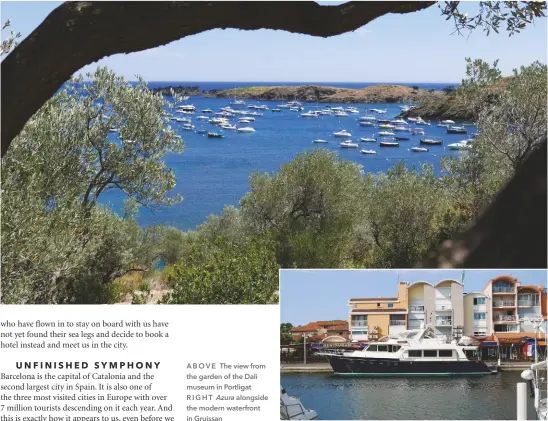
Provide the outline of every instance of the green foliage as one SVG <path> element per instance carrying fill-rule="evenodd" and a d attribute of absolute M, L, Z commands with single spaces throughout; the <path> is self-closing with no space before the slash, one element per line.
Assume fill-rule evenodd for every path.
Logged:
<path fill-rule="evenodd" d="M 372 267 L 389 267 L 402 268 L 411 267 L 438 243 L 438 230 L 437 221 L 443 211 L 445 193 L 441 184 L 433 173 L 432 167 L 424 165 L 420 170 L 409 170 L 401 163 L 391 169 L 385 174 L 378 174 L 376 178 L 370 201 L 369 217 L 376 246 L 373 251 L 372 262 Z"/>
<path fill-rule="evenodd" d="M 178 198 L 168 197 L 167 193 L 175 184 L 175 178 L 162 159 L 165 152 L 182 152 L 182 140 L 165 123 L 163 107 L 170 105 L 159 95 L 151 93 L 142 79 L 135 88 L 104 68 L 89 75 L 91 82 L 83 84 L 81 79 L 72 80 L 34 115 L 15 139 L 2 161 L 2 298 L 3 302 L 22 303 L 104 302 L 109 300 L 108 284 L 117 276 L 135 268 L 141 269 L 150 265 L 150 256 L 145 256 L 143 232 L 134 220 L 137 202 L 149 206 L 177 202 Z M 108 189 L 121 189 L 131 198 L 124 209 L 125 219 L 96 204 L 99 197 Z M 119 130 L 115 138 L 108 135 L 111 127 Z"/>
<path fill-rule="evenodd" d="M 2 34 L 2 41 L 0 49 L 0 56 L 5 55 L 12 51 L 18 44 L 17 40 L 22 36 L 21 33 L 10 30 L 9 34 L 7 35 Z M 11 26 L 9 18 L 1 27 L 2 32 Z"/>
<path fill-rule="evenodd" d="M 540 1 L 533 2 L 499 1 L 481 1 L 476 3 L 479 7 L 478 13 L 470 15 L 460 11 L 459 7 L 461 2 L 457 1 L 451 1 L 447 2 L 439 2 L 438 6 L 446 20 L 453 19 L 455 26 L 455 31 L 460 34 L 464 31 L 471 31 L 477 28 L 482 28 L 488 36 L 491 31 L 498 33 L 502 26 L 506 23 L 506 30 L 510 36 L 518 33 L 537 18 L 544 17 L 546 8 L 546 2 Z"/>
<path fill-rule="evenodd" d="M 162 298 L 161 303 L 170 304 L 261 304 L 277 302 L 278 278 L 279 267 L 276 262 L 274 254 L 269 246 L 262 243 L 251 240 L 240 246 L 228 242 L 217 238 L 214 242 L 205 242 L 197 244 L 176 264 L 165 269 L 165 274 L 170 291 Z"/>
<path fill-rule="evenodd" d="M 253 173 L 250 179 L 251 192 L 242 199 L 240 204 L 243 218 L 249 223 L 250 227 L 263 235 L 272 236 L 278 245 L 277 252 L 278 261 L 282 267 L 341 267 L 350 252 L 352 241 L 352 234 L 359 220 L 354 212 L 364 206 L 367 188 L 361 167 L 354 163 L 336 158 L 336 154 L 323 150 L 316 150 L 309 153 L 300 154 L 290 163 L 282 166 L 279 172 L 273 175 Z"/>

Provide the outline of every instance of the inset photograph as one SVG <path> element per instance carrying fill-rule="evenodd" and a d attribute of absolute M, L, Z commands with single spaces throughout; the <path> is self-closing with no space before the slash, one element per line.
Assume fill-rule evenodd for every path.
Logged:
<path fill-rule="evenodd" d="M 281 270 L 280 275 L 280 302 L 281 419 L 366 420 L 371 419 L 546 419 L 546 393 L 547 272 L 543 270 Z"/>

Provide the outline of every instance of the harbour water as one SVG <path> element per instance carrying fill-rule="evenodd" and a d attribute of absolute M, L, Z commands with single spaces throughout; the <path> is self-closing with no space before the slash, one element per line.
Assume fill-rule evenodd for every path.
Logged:
<path fill-rule="evenodd" d="M 456 420 L 488 419 L 493 420 L 516 419 L 516 384 L 521 381 L 520 372 L 502 372 L 496 375 L 465 377 L 407 377 L 389 378 L 339 377 L 328 374 L 281 374 L 281 383 L 290 395 L 299 397 L 306 409 L 314 409 L 322 420 L 365 420 L 400 419 L 411 420 L 415 419 Z M 528 400 L 528 420 L 535 420 L 536 416 L 533 406 L 533 400 Z"/>
<path fill-rule="evenodd" d="M 183 131 L 182 123 L 172 122 L 172 126 L 179 132 L 185 143 L 185 151 L 178 155 L 170 154 L 165 157 L 167 164 L 173 169 L 178 181 L 172 193 L 179 193 L 185 200 L 176 206 L 160 207 L 154 210 L 141 209 L 138 218 L 139 225 L 167 224 L 183 229 L 192 229 L 206 220 L 209 214 L 220 214 L 225 205 L 238 206 L 240 200 L 249 190 L 249 176 L 255 170 L 272 173 L 279 170 L 280 166 L 294 159 L 297 154 L 317 148 L 323 148 L 337 153 L 341 158 L 354 161 L 363 166 L 365 172 L 383 172 L 396 163 L 403 161 L 410 167 L 426 163 L 433 165 L 438 171 L 440 158 L 445 155 L 459 156 L 460 152 L 447 149 L 447 144 L 468 138 L 472 132 L 460 135 L 447 135 L 445 127 L 437 127 L 435 122 L 430 126 L 423 126 L 427 135 L 444 137 L 444 146 L 431 146 L 428 153 L 418 153 L 410 151 L 411 146 L 418 146 L 420 136 L 414 136 L 408 141 L 400 141 L 400 148 L 380 148 L 378 143 L 361 142 L 360 147 L 364 149 L 376 149 L 377 155 L 364 155 L 359 153 L 359 149 L 340 149 L 339 142 L 343 139 L 332 136 L 333 132 L 345 129 L 352 133 L 352 140 L 358 142 L 360 137 L 370 137 L 382 129 L 360 126 L 357 118 L 366 114 L 367 108 L 379 108 L 388 110 L 378 118 L 392 118 L 400 113 L 400 104 L 319 104 L 319 108 L 354 105 L 359 109 L 360 114 L 351 114 L 347 117 L 321 116 L 317 118 L 302 118 L 299 112 L 292 112 L 287 109 L 280 113 L 262 110 L 263 115 L 248 125 L 255 128 L 256 133 L 239 133 L 229 130 L 222 131 L 225 137 L 221 139 L 209 138 L 191 131 Z M 213 98 L 191 97 L 187 104 L 196 105 L 196 115 L 179 115 L 183 117 L 190 117 L 197 130 L 207 130 L 220 131 L 218 127 L 196 117 L 203 115 L 200 110 L 210 108 L 215 111 L 229 104 L 230 100 Z M 116 189 L 103 194 L 102 203 L 111 205 L 115 211 L 121 209 L 125 195 Z M 246 104 L 265 104 L 271 109 L 280 102 L 258 101 L 250 100 Z M 193 83 L 175 82 L 162 82 L 162 85 L 189 85 Z M 328 140 L 328 144 L 312 144 L 313 140 L 318 138 Z M 304 103 L 305 110 L 316 108 L 317 104 Z M 216 85 L 201 87 L 205 90 L 221 87 Z"/>

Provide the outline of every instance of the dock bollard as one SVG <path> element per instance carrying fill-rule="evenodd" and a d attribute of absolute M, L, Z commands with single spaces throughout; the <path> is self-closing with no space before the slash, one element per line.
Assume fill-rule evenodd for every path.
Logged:
<path fill-rule="evenodd" d="M 517 420 L 527 420 L 527 383 L 523 382 L 517 382 Z"/>

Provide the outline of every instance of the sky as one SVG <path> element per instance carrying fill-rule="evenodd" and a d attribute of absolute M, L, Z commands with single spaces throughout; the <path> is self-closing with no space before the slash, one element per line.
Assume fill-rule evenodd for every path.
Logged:
<path fill-rule="evenodd" d="M 444 279 L 450 279 L 461 280 L 462 270 L 394 270 L 281 270 L 280 275 L 280 295 L 281 323 L 291 323 L 296 326 L 319 320 L 348 320 L 348 302 L 350 298 L 395 297 L 397 293 L 397 283 L 406 281 L 413 282 L 420 281 L 437 282 Z M 547 286 L 547 272 L 543 270 L 464 270 L 464 293 L 481 292 L 488 281 L 496 276 L 507 275 L 515 277 L 524 285 L 538 285 Z"/>
<path fill-rule="evenodd" d="M 425 10 L 408 14 L 383 16 L 353 32 L 325 39 L 311 36 L 270 30 L 245 31 L 230 29 L 209 31 L 173 42 L 165 46 L 127 55 L 115 55 L 85 67 L 82 72 L 92 71 L 98 65 L 106 65 L 127 79 L 134 80 L 137 73 L 149 81 L 225 81 L 364 82 L 416 82 L 449 83 L 460 82 L 464 76 L 466 57 L 481 58 L 491 63 L 498 58 L 502 74 L 510 74 L 512 69 L 538 60 L 546 64 L 547 48 L 547 18 L 543 19 L 511 38 L 503 31 L 486 36 L 480 29 L 469 36 L 450 35 L 454 29 L 452 20 L 444 20 L 437 6 Z M 2 22 L 10 18 L 13 28 L 24 36 L 29 35 L 60 2 L 17 2 L 1 1 Z M 462 10 L 472 12 L 477 9 L 477 2 L 468 2 Z"/>

